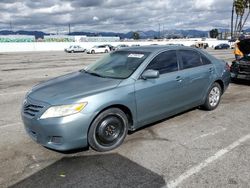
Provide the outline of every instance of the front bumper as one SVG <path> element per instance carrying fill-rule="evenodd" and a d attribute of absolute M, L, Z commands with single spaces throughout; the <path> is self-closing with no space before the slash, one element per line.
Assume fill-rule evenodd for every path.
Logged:
<path fill-rule="evenodd" d="M 233 79 L 239 79 L 250 80 L 250 66 L 249 62 L 236 62 L 236 61 L 232 63 L 231 69 L 230 71 L 232 80 Z"/>
<path fill-rule="evenodd" d="M 56 118 L 40 119 L 36 117 L 32 117 L 32 118 L 28 116 L 22 111 L 21 115 L 26 131 L 31 138 L 38 143 L 53 150 L 64 151 L 80 148 L 83 148 L 88 146 L 87 136 L 89 127 L 91 123 L 92 119 L 92 114 L 86 114 L 80 113 L 64 117 Z"/>
<path fill-rule="evenodd" d="M 231 78 L 235 79 L 239 79 L 250 80 L 250 73 L 248 74 L 244 74 L 231 72 Z"/>

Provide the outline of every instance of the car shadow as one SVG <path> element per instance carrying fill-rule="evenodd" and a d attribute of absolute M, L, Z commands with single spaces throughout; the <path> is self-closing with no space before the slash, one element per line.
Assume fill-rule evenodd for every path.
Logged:
<path fill-rule="evenodd" d="M 243 85 L 250 86 L 250 80 L 247 80 L 239 79 L 237 80 L 231 80 L 231 84 L 232 83 L 240 85 Z"/>
<path fill-rule="evenodd" d="M 136 188 L 140 187 L 147 188 L 158 188 L 162 187 L 166 185 L 164 179 L 159 175 L 145 168 L 122 156 L 118 154 L 114 153 L 115 154 L 97 155 L 88 156 L 72 157 L 65 157 L 49 166 L 45 168 L 25 179 L 10 187 L 13 188 L 30 188 L 37 187 L 35 188 L 50 187 L 73 187 L 112 188 L 121 187 Z"/>

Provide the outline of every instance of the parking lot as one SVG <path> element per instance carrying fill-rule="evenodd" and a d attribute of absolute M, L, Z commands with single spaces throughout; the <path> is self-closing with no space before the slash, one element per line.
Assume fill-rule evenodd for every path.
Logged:
<path fill-rule="evenodd" d="M 25 132 L 20 116 L 21 104 L 26 92 L 34 85 L 54 77 L 76 71 L 93 62 L 104 54 L 87 54 L 83 53 L 69 54 L 62 52 L 37 52 L 33 53 L 0 53 L 0 183 L 0 187 L 45 187 L 101 187 L 111 188 L 116 187 L 198 187 L 250 187 L 250 84 L 246 82 L 232 83 L 224 95 L 219 107 L 213 111 L 204 111 L 197 108 L 146 127 L 128 135 L 124 143 L 116 150 L 106 153 L 98 153 L 90 149 L 85 151 L 81 150 L 65 154 L 49 150 L 32 141 Z M 209 48 L 208 52 L 221 59 L 231 62 L 233 55 L 231 50 L 216 51 Z"/>

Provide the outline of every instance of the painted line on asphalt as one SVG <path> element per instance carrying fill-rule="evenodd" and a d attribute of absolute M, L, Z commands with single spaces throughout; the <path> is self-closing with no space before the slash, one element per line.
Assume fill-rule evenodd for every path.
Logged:
<path fill-rule="evenodd" d="M 0 125 L 0 130 L 2 128 L 6 128 L 17 125 L 22 125 L 22 123 L 10 123 L 12 124 Z"/>
<path fill-rule="evenodd" d="M 194 138 L 192 141 L 195 141 L 201 138 L 203 138 L 209 136 L 214 136 L 214 135 L 226 130 L 226 128 L 222 127 L 221 129 L 208 133 L 200 135 L 200 136 Z"/>
<path fill-rule="evenodd" d="M 167 184 L 167 188 L 175 188 L 180 184 L 191 176 L 199 172 L 204 168 L 206 167 L 211 163 L 217 160 L 224 155 L 240 145 L 250 139 L 250 134 L 246 135 L 241 138 L 225 148 L 220 150 L 212 156 L 206 159 L 206 160 L 199 164 L 193 167 L 182 174 L 176 179 L 171 181 L 168 183 Z"/>
<path fill-rule="evenodd" d="M 25 93 L 28 91 L 26 90 L 24 91 L 12 92 L 6 93 L 8 92 L 4 93 L 0 93 L 0 96 L 11 95 L 13 95 Z"/>
<path fill-rule="evenodd" d="M 189 143 L 197 140 L 203 138 L 210 136 L 213 136 L 223 131 L 228 130 L 225 128 L 220 126 L 221 128 L 222 129 L 218 129 L 214 131 L 207 133 L 201 135 L 196 137 L 195 138 L 188 141 L 189 142 L 184 142 L 183 144 L 185 145 Z"/>

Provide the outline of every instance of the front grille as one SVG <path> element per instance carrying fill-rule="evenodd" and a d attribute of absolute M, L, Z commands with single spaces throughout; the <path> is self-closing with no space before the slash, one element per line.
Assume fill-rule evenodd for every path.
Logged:
<path fill-rule="evenodd" d="M 33 117 L 38 113 L 39 113 L 42 108 L 44 108 L 44 106 L 33 104 L 32 104 L 28 102 L 27 101 L 24 105 L 23 110 L 24 114 L 28 115 L 32 117 Z"/>
<path fill-rule="evenodd" d="M 250 65 L 240 65 L 239 70 L 241 72 L 249 73 L 250 75 Z"/>

